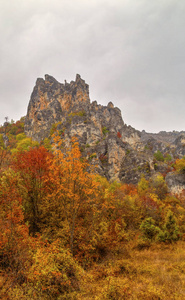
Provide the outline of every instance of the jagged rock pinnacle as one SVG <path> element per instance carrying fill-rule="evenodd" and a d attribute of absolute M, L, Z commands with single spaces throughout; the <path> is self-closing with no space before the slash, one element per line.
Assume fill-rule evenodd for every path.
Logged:
<path fill-rule="evenodd" d="M 70 140 L 72 136 L 76 136 L 82 149 L 84 149 L 84 155 L 90 155 L 96 153 L 98 159 L 99 171 L 102 175 L 106 175 L 110 179 L 118 179 L 120 171 L 121 163 L 128 147 L 127 141 L 134 145 L 140 138 L 139 133 L 131 127 L 126 127 L 122 119 L 121 112 L 118 108 L 114 107 L 113 103 L 109 102 L 108 106 L 97 105 L 97 101 L 90 102 L 89 93 L 89 87 L 79 74 L 76 75 L 75 81 L 61 83 L 51 76 L 46 74 L 44 79 L 38 78 L 35 86 L 31 95 L 25 122 L 25 132 L 27 136 L 31 137 L 35 140 L 40 141 L 49 136 L 53 124 L 57 124 L 57 127 L 62 134 L 62 138 L 66 143 Z M 87 149 L 86 145 L 89 145 Z"/>

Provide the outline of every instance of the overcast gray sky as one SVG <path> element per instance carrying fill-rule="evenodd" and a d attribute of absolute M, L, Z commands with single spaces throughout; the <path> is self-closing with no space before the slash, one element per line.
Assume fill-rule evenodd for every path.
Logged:
<path fill-rule="evenodd" d="M 4 123 L 4 117 L 7 116 L 11 119 L 18 120 L 22 116 L 26 115 L 29 99 L 37 78 L 49 74 L 61 82 L 74 80 L 77 72 L 89 84 L 91 101 L 95 100 L 99 103 L 105 105 L 110 101 L 121 109 L 124 122 L 140 130 L 144 129 L 149 132 L 185 130 L 185 8 L 185 0 L 59 0 L 0 0 L 0 124 Z"/>

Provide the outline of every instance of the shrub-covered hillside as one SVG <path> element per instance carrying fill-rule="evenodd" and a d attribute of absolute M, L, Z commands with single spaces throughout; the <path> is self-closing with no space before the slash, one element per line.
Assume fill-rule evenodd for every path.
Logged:
<path fill-rule="evenodd" d="M 50 141 L 42 143 L 36 143 L 26 137 L 23 132 L 24 120 L 16 122 L 7 123 L 1 129 L 0 216 L 0 291 L 1 299 L 140 299 L 184 299 L 185 277 L 184 273 L 185 243 L 185 194 L 173 195 L 169 193 L 162 173 L 148 180 L 143 176 L 137 186 L 115 182 L 109 182 L 103 177 L 96 174 L 96 165 L 90 166 L 88 160 L 82 156 L 77 140 L 73 137 L 68 146 L 64 146 L 60 136 L 55 132 Z M 174 172 L 184 172 L 184 158 L 173 163 Z"/>

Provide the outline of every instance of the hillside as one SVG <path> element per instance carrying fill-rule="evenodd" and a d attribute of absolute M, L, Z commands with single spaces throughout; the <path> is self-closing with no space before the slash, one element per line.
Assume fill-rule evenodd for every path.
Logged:
<path fill-rule="evenodd" d="M 184 264 L 185 252 L 185 179 L 184 132 L 178 132 L 153 134 L 139 131 L 124 124 L 120 110 L 110 103 L 106 106 L 99 105 L 95 102 L 90 103 L 88 85 L 77 75 L 75 82 L 60 84 L 54 78 L 47 75 L 44 80 L 38 79 L 34 88 L 28 108 L 27 116 L 16 122 L 6 120 L 0 131 L 0 296 L 2 300 L 21 300 L 102 299 L 146 299 L 150 300 L 157 299 L 184 300 L 185 286 Z"/>

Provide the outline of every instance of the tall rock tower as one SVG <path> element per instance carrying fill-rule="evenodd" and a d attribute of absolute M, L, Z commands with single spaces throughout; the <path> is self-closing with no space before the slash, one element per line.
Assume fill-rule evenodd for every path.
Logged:
<path fill-rule="evenodd" d="M 76 80 L 69 83 L 61 84 L 56 79 L 49 75 L 45 75 L 45 80 L 41 78 L 37 78 L 36 84 L 33 90 L 29 104 L 26 118 L 25 123 L 25 132 L 28 136 L 33 138 L 35 140 L 39 141 L 43 139 L 48 136 L 51 128 L 52 124 L 62 121 L 68 115 L 73 111 L 86 110 L 90 104 L 89 93 L 89 87 L 81 77 L 77 73 Z"/>
<path fill-rule="evenodd" d="M 49 136 L 53 123 L 56 126 L 65 144 L 68 144 L 73 136 L 77 137 L 83 155 L 92 163 L 96 164 L 99 173 L 105 176 L 109 179 L 118 179 L 120 175 L 120 170 L 122 161 L 129 149 L 135 145 L 140 139 L 140 133 L 130 126 L 125 125 L 122 118 L 120 109 L 116 108 L 110 101 L 107 106 L 99 105 L 96 101 L 90 102 L 89 93 L 89 86 L 81 79 L 80 75 L 76 75 L 76 80 L 69 83 L 62 84 L 49 75 L 45 75 L 45 79 L 37 79 L 36 84 L 33 90 L 29 104 L 25 124 L 25 134 L 35 140 L 40 141 Z"/>

